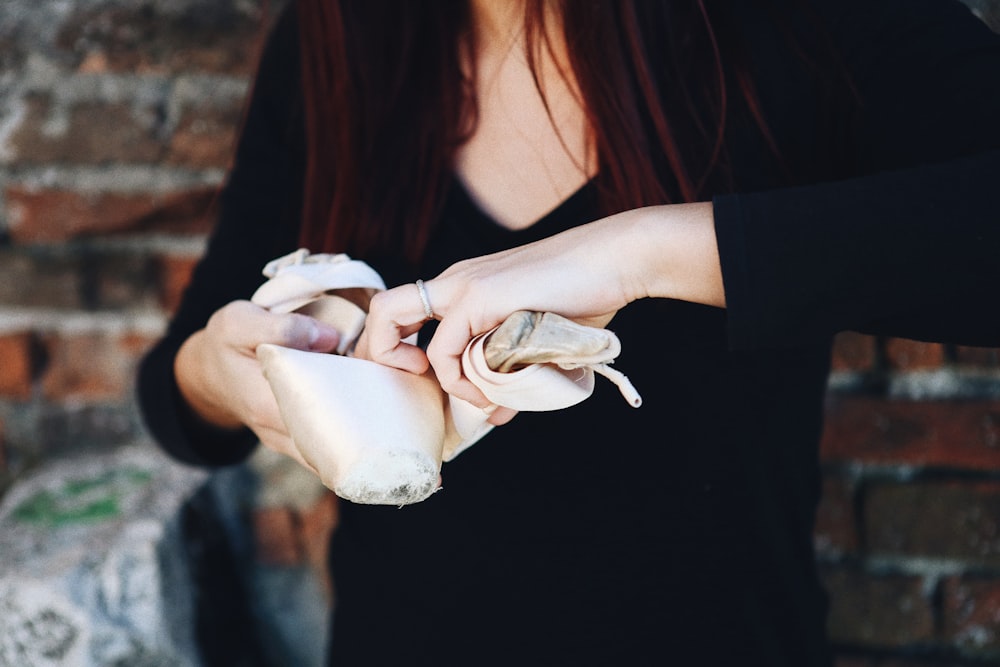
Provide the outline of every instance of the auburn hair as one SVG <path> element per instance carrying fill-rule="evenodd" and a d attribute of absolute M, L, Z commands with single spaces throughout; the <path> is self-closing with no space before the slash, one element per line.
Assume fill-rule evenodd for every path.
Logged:
<path fill-rule="evenodd" d="M 473 84 L 463 72 L 461 54 L 473 38 L 467 0 L 400 2 L 393 0 L 298 0 L 305 130 L 307 141 L 301 244 L 314 250 L 345 252 L 362 257 L 391 254 L 416 264 L 424 251 L 451 182 L 455 152 L 475 129 L 476 103 Z M 600 207 L 605 215 L 640 206 L 698 200 L 726 175 L 725 130 L 734 107 L 756 123 L 775 155 L 779 152 L 761 115 L 737 36 L 724 11 L 714 10 L 707 0 L 561 0 L 557 8 L 572 70 L 595 144 L 597 161 L 596 185 Z M 538 48 L 547 48 L 546 0 L 524 0 L 529 65 Z"/>

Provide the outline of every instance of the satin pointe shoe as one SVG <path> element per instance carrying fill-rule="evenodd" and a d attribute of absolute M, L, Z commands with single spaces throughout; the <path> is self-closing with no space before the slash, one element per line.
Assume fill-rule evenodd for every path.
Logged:
<path fill-rule="evenodd" d="M 323 484 L 346 500 L 366 504 L 406 505 L 424 500 L 438 488 L 443 449 L 447 433 L 445 395 L 433 376 L 421 376 L 349 356 L 363 328 L 371 295 L 386 288 L 382 279 L 371 267 L 344 254 L 312 254 L 302 249 L 268 263 L 262 273 L 269 278 L 251 297 L 251 301 L 276 313 L 301 312 L 333 326 L 342 334 L 336 354 L 308 352 L 267 344 L 258 346 L 256 354 L 295 447 L 318 474 Z M 450 437 L 460 437 L 453 426 Z"/>
<path fill-rule="evenodd" d="M 302 456 L 316 471 L 324 485 L 346 500 L 366 504 L 406 505 L 424 500 L 438 489 L 446 431 L 444 394 L 435 380 L 364 360 L 341 356 L 300 351 L 269 344 L 258 347 L 257 356 L 278 403 L 279 409 L 292 440 Z"/>
<path fill-rule="evenodd" d="M 596 373 L 605 376 L 615 384 L 627 402 L 638 409 L 642 403 L 642 398 L 625 375 L 610 366 L 622 349 L 617 336 L 609 330 L 581 325 L 552 312 L 515 311 L 500 326 L 476 337 L 469 343 L 462 356 L 463 373 L 493 404 L 521 411 L 539 412 L 563 409 L 582 402 L 593 393 Z M 451 460 L 473 443 L 459 440 L 453 447 L 447 442 L 443 454 L 445 462 Z M 453 411 L 464 416 L 467 412 L 459 407 Z M 469 412 L 467 419 L 472 420 L 477 416 Z"/>
<path fill-rule="evenodd" d="M 251 300 L 275 312 L 302 312 L 328 323 L 343 332 L 338 354 L 306 352 L 268 344 L 258 346 L 257 355 L 295 446 L 320 476 L 323 483 L 341 497 L 357 503 L 403 505 L 423 501 L 437 490 L 441 465 L 480 440 L 494 427 L 487 422 L 490 413 L 444 393 L 431 373 L 420 376 L 349 356 L 365 322 L 370 296 L 385 286 L 379 275 L 366 264 L 343 255 L 311 255 L 304 249 L 270 262 L 263 271 L 270 280 L 260 287 Z M 463 355 L 463 372 L 494 404 L 530 412 L 562 409 L 585 400 L 593 392 L 595 372 L 612 379 L 630 404 L 638 408 L 642 400 L 626 377 L 608 366 L 620 352 L 620 342 L 611 331 L 580 325 L 554 314 L 518 311 L 493 330 L 473 339 Z"/>

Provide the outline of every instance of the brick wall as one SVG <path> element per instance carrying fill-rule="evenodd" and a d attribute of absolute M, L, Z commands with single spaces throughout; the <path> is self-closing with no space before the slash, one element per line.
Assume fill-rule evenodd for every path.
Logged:
<path fill-rule="evenodd" d="M 70 450 L 110 448 L 143 436 L 131 395 L 136 362 L 162 329 L 203 247 L 215 192 L 227 167 L 261 31 L 280 2 L 264 9 L 262 0 L 2 0 L 0 16 L 0 493 L 20 472 Z M 825 494 L 816 535 L 819 558 L 832 595 L 831 632 L 843 655 L 839 667 L 896 667 L 977 664 L 1000 656 L 1000 355 L 998 351 L 947 347 L 845 334 L 839 337 L 824 446 Z M 258 514 L 260 558 L 269 562 L 323 561 L 315 536 L 325 534 L 336 515 L 327 497 L 312 509 L 269 507 Z M 1000 0 L 966 0 L 989 23 L 1000 30 Z"/>
<path fill-rule="evenodd" d="M 162 330 L 203 247 L 215 193 L 228 165 L 260 36 L 270 15 L 259 0 L 76 0 L 4 0 L 0 5 L 0 393 L 0 488 L 22 469 L 63 450 L 116 445 L 142 433 L 130 396 L 137 359 Z"/>
<path fill-rule="evenodd" d="M 815 538 L 821 569 L 832 597 L 830 632 L 845 657 L 839 667 L 891 667 L 997 664 L 1000 657 L 1000 350 L 943 346 L 845 333 L 837 338 L 823 445 L 824 491 Z"/>

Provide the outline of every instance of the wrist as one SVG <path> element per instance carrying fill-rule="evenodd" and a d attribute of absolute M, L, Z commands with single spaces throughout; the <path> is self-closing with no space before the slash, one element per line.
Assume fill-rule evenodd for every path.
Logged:
<path fill-rule="evenodd" d="M 625 279 L 635 292 L 635 298 L 651 297 L 675 299 L 719 307 L 725 307 L 725 298 L 711 202 L 694 203 L 645 207 L 624 213 L 629 219 L 628 260 L 625 267 L 629 274 Z"/>

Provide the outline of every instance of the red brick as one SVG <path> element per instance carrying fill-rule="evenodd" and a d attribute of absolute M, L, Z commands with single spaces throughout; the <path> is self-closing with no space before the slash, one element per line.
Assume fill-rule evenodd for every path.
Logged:
<path fill-rule="evenodd" d="M 958 346 L 955 349 L 956 358 L 955 362 L 961 365 L 980 366 L 993 368 L 1000 365 L 1000 349 L 995 348 Z"/>
<path fill-rule="evenodd" d="M 18 243 L 60 242 L 87 235 L 133 232 L 156 232 L 182 234 L 205 234 L 211 229 L 217 188 L 203 187 L 180 191 L 134 194 L 101 192 L 93 193 L 46 189 L 31 189 L 20 186 L 10 186 L 6 191 L 9 213 L 11 238 Z"/>
<path fill-rule="evenodd" d="M 77 73 L 82 74 L 103 74 L 109 72 L 110 64 L 106 53 L 98 51 L 94 51 L 86 54 L 80 62 L 77 68 Z"/>
<path fill-rule="evenodd" d="M 0 305 L 71 310 L 116 310 L 154 308 L 159 300 L 154 263 L 145 253 L 138 253 L 132 250 L 110 250 L 93 247 L 83 251 L 60 244 L 46 246 L 10 246 L 0 249 Z"/>
<path fill-rule="evenodd" d="M 339 509 L 337 497 L 331 492 L 327 492 L 322 495 L 315 505 L 299 512 L 300 518 L 300 527 L 302 543 L 311 551 L 316 553 L 323 552 L 324 556 L 328 546 L 328 541 L 339 520 Z"/>
<path fill-rule="evenodd" d="M 119 342 L 121 348 L 126 354 L 138 357 L 142 356 L 149 348 L 159 340 L 159 336 L 155 335 L 151 336 L 139 333 L 130 332 L 122 335 Z"/>
<path fill-rule="evenodd" d="M 0 417 L 0 497 L 2 497 L 8 474 L 8 467 L 7 446 L 4 420 Z"/>
<path fill-rule="evenodd" d="M 857 552 L 858 542 L 853 501 L 854 491 L 851 481 L 838 477 L 828 477 L 823 480 L 823 492 L 817 514 L 814 535 L 814 541 L 818 554 L 839 555 Z"/>
<path fill-rule="evenodd" d="M 1000 483 L 927 482 L 903 484 L 874 484 L 867 488 L 864 497 L 864 539 L 869 551 L 876 555 L 955 559 L 979 566 L 1000 567 Z"/>
<path fill-rule="evenodd" d="M 299 539 L 296 514 L 287 507 L 257 508 L 252 515 L 253 531 L 255 539 L 256 557 L 259 562 L 270 565 L 290 566 L 301 564 L 304 554 Z"/>
<path fill-rule="evenodd" d="M 83 6 L 65 19 L 56 44 L 79 58 L 80 68 L 93 70 L 96 64 L 101 70 L 170 73 L 199 71 L 237 75 L 248 75 L 252 73 L 260 40 L 267 25 L 262 17 L 252 17 L 233 9 L 233 3 L 195 3 L 184 12 L 164 12 L 156 5 L 147 3 L 137 7 L 100 7 L 92 9 Z"/>
<path fill-rule="evenodd" d="M 944 349 L 942 345 L 897 338 L 887 340 L 885 347 L 886 356 L 892 368 L 907 370 L 933 368 L 940 367 L 944 362 Z"/>
<path fill-rule="evenodd" d="M 81 261 L 81 278 L 84 286 L 83 299 L 86 309 L 105 311 L 148 308 L 155 308 L 159 300 L 156 282 L 154 262 L 143 253 L 115 251 L 117 252 L 89 252 Z"/>
<path fill-rule="evenodd" d="M 1000 577 L 965 577 L 948 579 L 945 583 L 943 608 L 944 630 L 947 638 L 962 648 L 965 653 L 974 655 L 1000 652 Z"/>
<path fill-rule="evenodd" d="M 339 518 L 339 510 L 337 498 L 331 491 L 324 494 L 314 506 L 299 513 L 300 541 L 309 564 L 322 583 L 328 599 L 332 600 L 333 592 L 332 582 L 329 576 L 328 559 L 330 538 L 337 525 Z"/>
<path fill-rule="evenodd" d="M 832 598 L 827 628 L 832 641 L 856 646 L 877 647 L 900 647 L 925 643 L 935 639 L 932 606 L 923 592 L 923 582 L 919 577 L 899 576 L 875 576 L 856 569 L 838 568 L 823 570 L 823 581 Z"/>
<path fill-rule="evenodd" d="M 30 435 L 30 443 L 18 442 L 22 447 L 26 445 L 39 457 L 54 458 L 92 449 L 106 451 L 119 446 L 134 442 L 142 432 L 134 418 L 134 411 L 122 401 L 89 403 L 73 399 L 64 403 L 42 402 Z"/>
<path fill-rule="evenodd" d="M 1000 471 L 1000 401 L 977 400 L 961 401 L 903 401 L 871 397 L 832 396 L 827 403 L 826 422 L 821 448 L 823 461 L 834 463 L 898 464 Z"/>
<path fill-rule="evenodd" d="M 165 144 L 158 136 L 157 112 L 154 108 L 138 109 L 129 104 L 83 103 L 58 113 L 66 115 L 55 132 L 49 125 L 50 118 L 55 112 L 52 101 L 46 96 L 27 97 L 27 110 L 20 125 L 10 135 L 7 145 L 18 165 L 31 165 L 61 163 L 92 165 L 110 163 L 155 163 L 165 152 Z"/>
<path fill-rule="evenodd" d="M 38 252 L 36 248 L 8 247 L 0 248 L 0 305 L 77 309 L 83 308 L 82 297 L 83 291 L 79 258 L 65 252 Z M 27 284 L 31 289 L 24 289 Z"/>
<path fill-rule="evenodd" d="M 27 331 L 18 333 L 0 334 L 0 397 L 24 400 L 31 398 L 34 371 L 33 364 L 33 338 Z"/>
<path fill-rule="evenodd" d="M 836 371 L 858 371 L 871 369 L 875 362 L 876 356 L 876 340 L 872 337 L 854 332 L 847 331 L 838 334 L 834 339 L 832 358 L 832 369 Z"/>
<path fill-rule="evenodd" d="M 48 354 L 48 363 L 42 375 L 42 392 L 47 399 L 54 400 L 81 399 L 91 401 L 126 398 L 132 390 L 134 373 L 147 339 L 127 334 L 116 334 L 97 332 L 74 334 L 49 334 L 43 338 Z"/>
<path fill-rule="evenodd" d="M 195 267 L 200 259 L 196 257 L 166 255 L 157 259 L 159 283 L 160 306 L 169 313 L 175 312 L 181 302 L 184 292 L 189 284 Z"/>
<path fill-rule="evenodd" d="M 166 163 L 197 169 L 219 168 L 224 169 L 230 166 L 237 132 L 240 126 L 241 116 L 241 108 L 224 110 L 212 109 L 199 109 L 188 112 L 181 120 L 173 135 L 166 158 Z"/>

